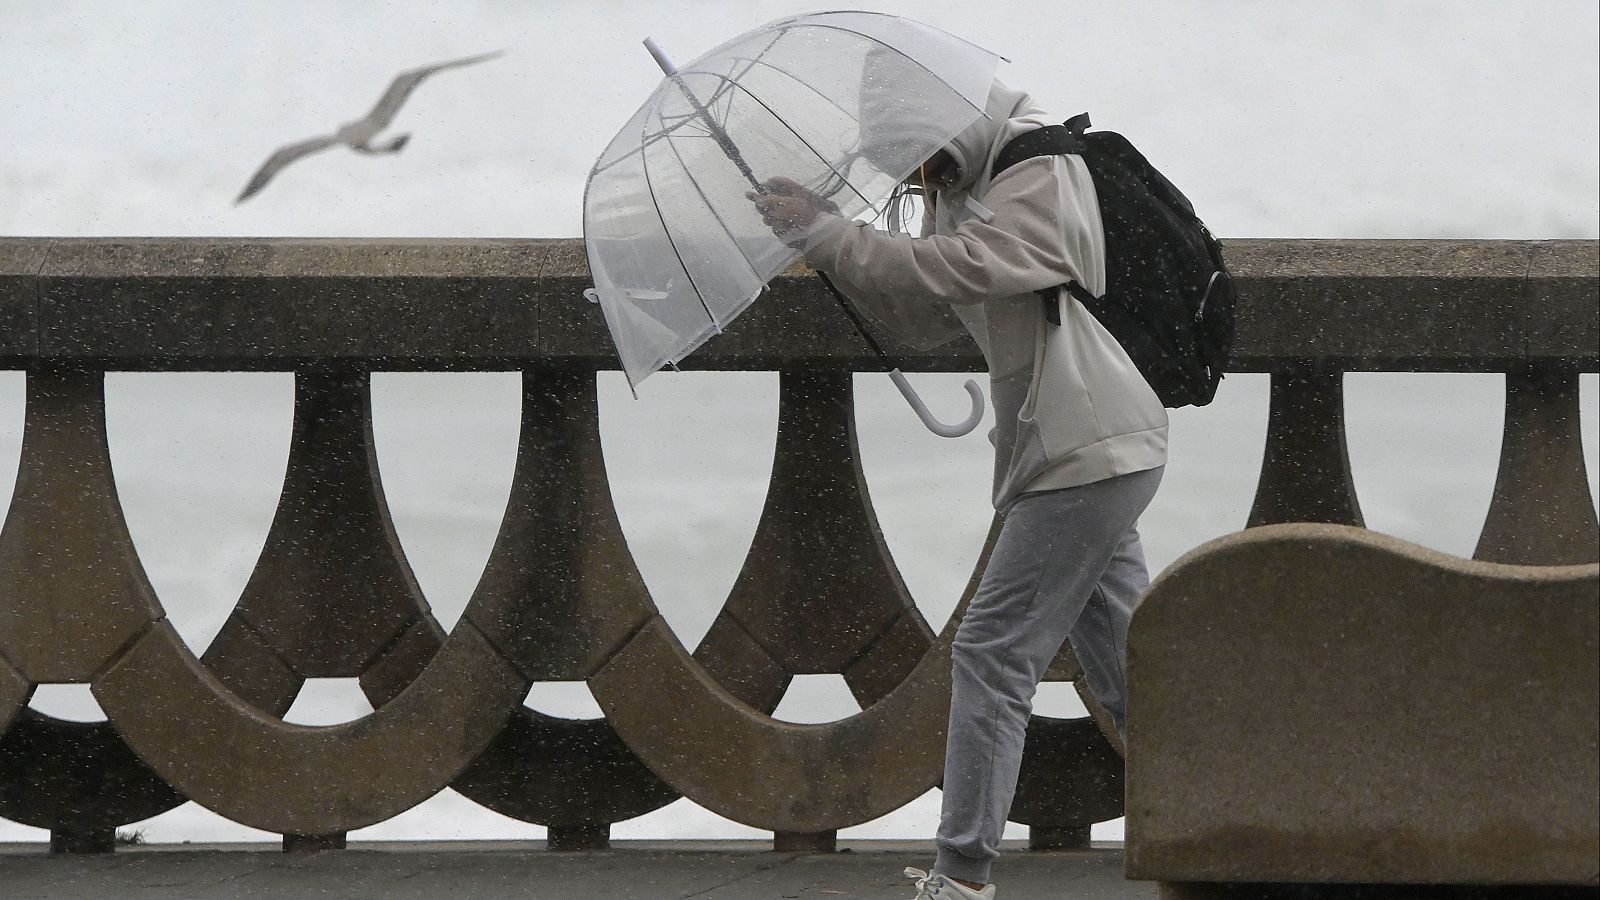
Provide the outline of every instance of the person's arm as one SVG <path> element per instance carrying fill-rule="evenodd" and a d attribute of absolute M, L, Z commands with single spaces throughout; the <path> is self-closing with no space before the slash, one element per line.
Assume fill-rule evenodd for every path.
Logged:
<path fill-rule="evenodd" d="M 925 302 L 920 299 L 908 298 L 891 291 L 886 293 L 856 284 L 849 274 L 816 266 L 863 313 L 882 330 L 908 346 L 923 350 L 933 349 L 959 337 L 966 330 L 947 304 Z M 778 177 L 764 181 L 762 193 L 746 193 L 777 237 L 798 249 L 804 249 L 810 237 L 829 222 L 851 224 L 839 214 L 838 206 L 790 179 Z M 931 231 L 931 217 L 925 207 L 922 234 Z"/>
<path fill-rule="evenodd" d="M 857 283 L 843 272 L 826 270 L 817 265 L 851 301 L 853 305 L 882 330 L 907 346 L 920 350 L 930 350 L 943 345 L 966 333 L 965 327 L 949 304 L 892 291 L 884 292 Z"/>
<path fill-rule="evenodd" d="M 1084 255 L 1100 238 L 1086 233 L 1086 216 L 1073 216 L 1073 206 L 1094 202 L 1094 197 L 1082 198 L 1058 172 L 1065 162 L 1055 157 L 1039 157 L 1019 164 L 995 179 L 982 201 L 994 215 L 987 222 L 974 218 L 963 223 L 955 234 L 915 238 L 891 234 L 832 215 L 819 214 L 808 231 L 804 254 L 812 266 L 828 273 L 851 294 L 876 310 L 888 303 L 896 307 L 983 303 L 1054 287 L 1079 278 Z"/>
<path fill-rule="evenodd" d="M 838 285 L 864 314 L 887 332 L 908 346 L 921 350 L 931 350 L 959 337 L 966 333 L 966 327 L 948 303 L 928 303 L 925 298 L 913 298 L 894 293 L 874 293 L 843 278 L 844 283 Z M 918 236 L 926 237 L 934 232 L 934 213 L 932 204 L 924 202 Z M 835 277 L 836 284 L 842 279 Z"/>

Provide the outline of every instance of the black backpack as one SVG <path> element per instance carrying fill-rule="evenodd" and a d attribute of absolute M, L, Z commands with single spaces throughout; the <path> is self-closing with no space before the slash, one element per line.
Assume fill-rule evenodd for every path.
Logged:
<path fill-rule="evenodd" d="M 1028 132 L 1007 143 L 995 161 L 993 175 L 1032 157 L 1069 154 L 1082 157 L 1096 187 L 1105 234 L 1107 288 L 1098 299 L 1074 281 L 1064 286 L 1116 338 L 1167 408 L 1210 403 L 1224 371 L 1233 342 L 1235 290 L 1218 242 L 1196 216 L 1189 200 L 1144 158 L 1122 135 L 1111 132 L 1084 133 L 1091 123 L 1086 113 L 1065 122 Z M 1060 325 L 1056 289 L 1041 291 L 1050 322 Z"/>

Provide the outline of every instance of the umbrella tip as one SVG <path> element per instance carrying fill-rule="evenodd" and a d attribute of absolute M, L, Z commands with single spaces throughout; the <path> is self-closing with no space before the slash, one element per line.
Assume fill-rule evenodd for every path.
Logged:
<path fill-rule="evenodd" d="M 677 71 L 676 67 L 667 56 L 660 46 L 650 37 L 646 37 L 642 42 L 665 75 L 670 76 L 674 75 Z"/>

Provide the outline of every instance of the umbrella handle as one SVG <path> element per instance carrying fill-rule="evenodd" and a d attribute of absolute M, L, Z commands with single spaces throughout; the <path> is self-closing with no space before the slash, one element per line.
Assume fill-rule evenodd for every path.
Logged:
<path fill-rule="evenodd" d="M 931 412 L 897 367 L 888 373 L 891 379 L 922 422 L 933 433 L 942 437 L 951 438 L 963 436 L 974 430 L 982 419 L 985 409 L 984 396 L 977 383 L 970 379 L 965 382 L 964 386 L 972 401 L 972 409 L 967 419 L 957 424 L 949 425 L 940 422 Z"/>

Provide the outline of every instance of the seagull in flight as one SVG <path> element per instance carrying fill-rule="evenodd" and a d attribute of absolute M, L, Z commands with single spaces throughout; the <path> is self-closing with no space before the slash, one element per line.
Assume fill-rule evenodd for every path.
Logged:
<path fill-rule="evenodd" d="M 501 50 L 425 66 L 404 72 L 394 79 L 378 102 L 364 118 L 340 126 L 335 133 L 283 146 L 276 150 L 256 172 L 235 201 L 235 205 L 243 202 L 258 192 L 285 166 L 298 159 L 337 144 L 344 144 L 356 151 L 369 154 L 398 152 L 407 142 L 411 134 L 402 134 L 381 145 L 373 145 L 372 140 L 389 126 L 412 91 L 428 76 L 445 69 L 463 67 L 501 56 L 505 51 Z"/>

